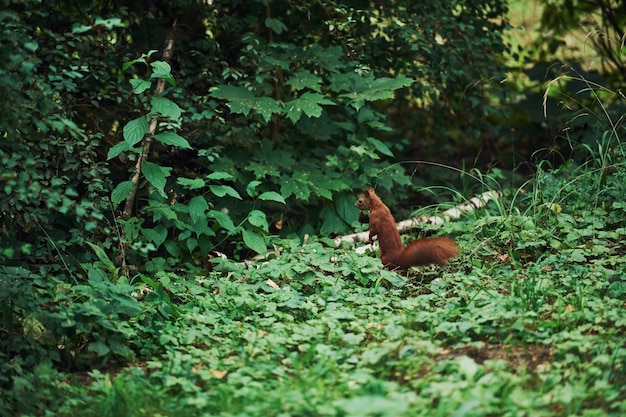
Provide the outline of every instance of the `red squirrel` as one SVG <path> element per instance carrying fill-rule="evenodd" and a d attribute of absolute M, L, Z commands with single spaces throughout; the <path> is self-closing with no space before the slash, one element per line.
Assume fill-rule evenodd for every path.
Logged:
<path fill-rule="evenodd" d="M 388 269 L 398 269 L 405 270 L 412 266 L 424 265 L 433 263 L 440 264 L 445 264 L 447 260 L 458 255 L 460 250 L 454 240 L 446 237 L 438 237 L 419 239 L 412 242 L 405 248 L 402 243 L 395 221 L 389 209 L 370 187 L 357 199 L 355 206 L 361 210 L 370 212 L 369 222 L 370 226 L 369 233 L 370 242 L 376 234 L 379 242 L 381 263 Z"/>

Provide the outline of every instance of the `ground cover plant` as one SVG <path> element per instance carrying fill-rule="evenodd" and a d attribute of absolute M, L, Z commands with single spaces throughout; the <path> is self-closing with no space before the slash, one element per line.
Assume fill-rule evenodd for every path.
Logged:
<path fill-rule="evenodd" d="M 315 239 L 305 244 L 290 239 L 279 243 L 284 251 L 278 257 L 249 265 L 223 260 L 211 274 L 156 273 L 150 276 L 137 275 L 144 285 L 114 283 L 104 264 L 94 264 L 88 282 L 56 296 L 61 310 L 36 313 L 27 331 L 31 342 L 44 348 L 46 335 L 36 332 L 65 332 L 66 346 L 57 350 L 80 354 L 67 360 L 53 355 L 36 366 L 33 373 L 14 378 L 12 391 L 5 393 L 5 404 L 25 415 L 211 415 L 327 415 L 331 416 L 472 415 L 619 415 L 626 410 L 626 310 L 626 277 L 623 240 L 626 233 L 623 197 L 626 184 L 622 168 L 606 177 L 605 193 L 596 193 L 597 171 L 577 171 L 575 178 L 567 168 L 543 172 L 527 187 L 529 196 L 512 205 L 512 196 L 444 227 L 445 232 L 455 234 L 464 253 L 446 268 L 422 268 L 405 277 L 382 269 L 377 257 L 355 254 L 352 247 L 334 249 Z M 21 280 L 39 288 L 34 294 L 53 287 L 24 272 Z M 92 363 L 109 362 L 99 370 L 71 372 L 83 360 Z M 109 351 L 127 359 L 118 365 L 106 359 Z M 80 352 L 79 343 L 91 343 L 94 352 Z M 52 319 L 62 315 L 61 330 L 51 327 Z M 58 371 L 57 362 L 67 363 L 68 372 Z M 587 199 L 592 193 L 598 195 L 591 206 Z M 13 361 L 3 367 L 24 366 Z"/>
<path fill-rule="evenodd" d="M 541 37 L 529 40 L 506 35 L 508 3 L 496 0 L 422 2 L 390 0 L 373 4 L 349 0 L 285 2 L 281 0 L 136 2 L 123 0 L 62 2 L 8 1 L 0 16 L 0 90 L 7 99 L 0 107 L 0 416 L 344 416 L 623 415 L 626 411 L 625 163 L 621 13 L 600 0 L 588 5 L 554 0 L 537 15 Z M 502 197 L 444 224 L 419 227 L 406 240 L 433 235 L 452 236 L 462 252 L 447 265 L 412 268 L 407 274 L 384 270 L 376 253 L 357 252 L 354 244 L 337 245 L 334 237 L 368 228 L 353 201 L 367 186 L 374 186 L 399 220 L 414 214 L 437 214 L 486 191 Z M 579 15 L 591 32 L 598 21 L 602 36 L 574 53 L 587 58 L 596 51 L 603 71 L 584 71 L 582 64 L 557 62 L 555 52 L 580 30 Z M 514 2 L 514 10 L 527 10 L 527 4 Z"/>

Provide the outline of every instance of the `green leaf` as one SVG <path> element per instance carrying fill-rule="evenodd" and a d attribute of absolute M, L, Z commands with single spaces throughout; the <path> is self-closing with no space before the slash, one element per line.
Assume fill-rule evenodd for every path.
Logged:
<path fill-rule="evenodd" d="M 161 78 L 168 82 L 170 85 L 175 86 L 175 82 L 173 77 L 171 74 L 171 66 L 167 62 L 161 61 L 155 61 L 150 64 L 153 71 L 151 75 L 150 74 L 150 79 Z"/>
<path fill-rule="evenodd" d="M 309 117 L 319 117 L 322 113 L 323 108 L 320 105 L 334 105 L 335 103 L 327 99 L 324 95 L 317 93 L 306 92 L 299 98 L 286 103 L 286 116 L 295 124 L 300 118 L 303 113 Z"/>
<path fill-rule="evenodd" d="M 269 28 L 274 32 L 277 34 L 280 34 L 287 29 L 287 27 L 284 23 L 277 19 L 271 18 L 266 18 L 265 21 L 265 26 Z"/>
<path fill-rule="evenodd" d="M 88 351 L 96 353 L 97 356 L 100 357 L 107 355 L 110 351 L 109 347 L 103 342 L 101 341 L 94 341 L 89 344 Z"/>
<path fill-rule="evenodd" d="M 174 221 L 178 219 L 176 212 L 168 205 L 158 202 L 152 200 L 148 200 L 150 205 L 145 211 L 152 212 L 153 221 L 158 222 L 164 219 L 170 221 Z"/>
<path fill-rule="evenodd" d="M 262 116 L 265 122 L 269 122 L 272 115 L 278 113 L 278 114 L 282 113 L 284 105 L 283 103 L 274 99 L 270 97 L 258 97 L 253 100 L 249 103 L 249 107 L 256 112 Z"/>
<path fill-rule="evenodd" d="M 232 175 L 226 172 L 222 171 L 217 171 L 212 173 L 207 176 L 208 179 L 215 180 L 232 179 L 233 177 Z"/>
<path fill-rule="evenodd" d="M 162 61 L 155 61 L 150 64 L 151 68 L 152 66 L 153 74 L 154 76 L 160 78 L 166 78 L 171 77 L 171 67 L 168 62 Z"/>
<path fill-rule="evenodd" d="M 220 226 L 226 230 L 231 231 L 235 230 L 235 226 L 230 217 L 226 214 L 220 211 L 215 210 L 211 210 L 207 213 L 207 217 L 215 219 Z"/>
<path fill-rule="evenodd" d="M 123 131 L 124 140 L 127 142 L 129 149 L 142 140 L 148 131 L 148 122 L 147 117 L 143 116 L 141 117 L 130 121 L 124 126 Z"/>
<path fill-rule="evenodd" d="M 253 180 L 248 184 L 246 188 L 246 192 L 250 197 L 254 197 L 255 194 L 256 196 L 256 189 L 261 183 L 261 181 L 255 180 Z"/>
<path fill-rule="evenodd" d="M 114 206 L 116 206 L 121 202 L 127 198 L 130 194 L 134 186 L 134 184 L 129 180 L 125 181 L 119 183 L 111 193 L 111 200 Z"/>
<path fill-rule="evenodd" d="M 339 96 L 351 99 L 351 104 L 357 110 L 361 108 L 366 101 L 375 101 L 394 98 L 395 94 L 395 90 L 409 86 L 415 81 L 405 76 L 399 76 L 395 78 L 375 78 L 371 75 L 367 77 L 362 77 L 354 80 L 353 91 Z"/>
<path fill-rule="evenodd" d="M 146 228 L 141 228 L 140 230 L 143 236 L 150 241 L 154 243 L 157 248 L 161 246 L 165 241 L 168 235 L 168 231 L 166 227 L 162 225 L 157 225 L 154 229 Z"/>
<path fill-rule="evenodd" d="M 240 200 L 242 199 L 238 192 L 233 188 L 229 186 L 223 185 L 209 185 L 209 188 L 212 193 L 218 197 L 224 197 L 225 195 L 229 195 Z"/>
<path fill-rule="evenodd" d="M 248 216 L 248 220 L 253 226 L 258 227 L 265 231 L 269 231 L 269 227 L 265 213 L 259 210 L 252 210 Z"/>
<path fill-rule="evenodd" d="M 319 232 L 323 235 L 328 235 L 332 233 L 339 232 L 347 230 L 347 226 L 345 222 L 341 219 L 333 209 L 329 207 L 324 207 L 318 216 L 324 220 Z"/>
<path fill-rule="evenodd" d="M 123 64 L 122 68 L 124 71 L 133 65 L 137 63 L 141 63 L 146 64 L 146 58 L 147 58 L 154 54 L 158 52 L 158 50 L 151 50 L 147 53 L 142 55 L 141 57 L 131 61 L 129 61 Z"/>
<path fill-rule="evenodd" d="M 279 193 L 272 191 L 262 193 L 258 198 L 261 200 L 268 201 L 273 201 L 278 202 L 283 204 L 287 204 L 284 198 Z"/>
<path fill-rule="evenodd" d="M 175 146 L 184 149 L 193 149 L 189 143 L 186 139 L 179 135 L 173 132 L 163 132 L 153 136 L 155 140 L 165 144 Z"/>
<path fill-rule="evenodd" d="M 307 185 L 289 178 L 284 181 L 281 186 L 281 190 L 280 194 L 285 197 L 290 197 L 293 193 L 299 200 L 308 200 L 311 192 L 310 187 Z"/>
<path fill-rule="evenodd" d="M 161 97 L 151 97 L 151 112 L 160 114 L 173 120 L 176 121 L 181 117 L 182 112 L 179 106 L 175 103 L 167 98 Z"/>
<path fill-rule="evenodd" d="M 172 168 L 168 167 L 163 167 L 154 163 L 147 161 L 142 165 L 141 170 L 142 173 L 148 182 L 158 191 L 161 196 L 165 197 L 166 195 L 164 191 L 164 188 L 166 184 L 166 178 L 170 175 Z"/>
<path fill-rule="evenodd" d="M 189 210 L 189 214 L 193 222 L 195 223 L 200 219 L 205 217 L 205 213 L 208 209 L 208 204 L 204 196 L 197 196 L 192 198 L 188 206 Z"/>
<path fill-rule="evenodd" d="M 109 149 L 107 156 L 107 160 L 114 158 L 120 154 L 127 151 L 132 148 L 130 147 L 127 141 L 121 141 Z"/>
<path fill-rule="evenodd" d="M 265 255 L 267 251 L 266 243 L 263 237 L 254 232 L 250 230 L 243 230 L 242 233 L 243 240 L 245 245 L 249 248 L 261 255 Z"/>
<path fill-rule="evenodd" d="M 72 34 L 81 34 L 86 32 L 92 29 L 92 26 L 90 25 L 82 25 L 74 24 L 72 27 Z"/>
<path fill-rule="evenodd" d="M 90 242 L 86 242 L 92 249 L 100 261 L 106 268 L 110 272 L 115 272 L 116 268 L 113 262 L 109 258 L 103 248 L 103 247 L 96 245 Z"/>
<path fill-rule="evenodd" d="M 323 79 L 307 70 L 303 70 L 296 73 L 287 80 L 285 84 L 290 86 L 294 89 L 298 91 L 305 89 L 310 89 L 318 92 L 321 90 L 321 86 Z"/>
<path fill-rule="evenodd" d="M 270 97 L 255 97 L 254 94 L 244 87 L 225 85 L 221 85 L 212 89 L 210 96 L 220 99 L 227 100 L 227 105 L 233 113 L 238 113 L 247 116 L 253 110 L 259 113 L 267 123 L 273 114 L 282 112 L 283 107 L 283 103 Z"/>
<path fill-rule="evenodd" d="M 188 187 L 191 190 L 203 188 L 206 185 L 204 180 L 200 178 L 191 179 L 187 178 L 180 177 L 177 179 L 177 183 L 184 186 Z"/>
<path fill-rule="evenodd" d="M 358 221 L 360 212 L 354 205 L 355 196 L 348 193 L 342 193 L 337 195 L 335 199 L 335 209 L 338 216 L 348 225 L 354 224 Z"/>
<path fill-rule="evenodd" d="M 134 94 L 140 94 L 149 89 L 152 85 L 153 84 L 149 81 L 141 79 L 131 79 L 130 82 Z"/>
<path fill-rule="evenodd" d="M 387 156 L 392 157 L 394 156 L 390 149 L 383 143 L 379 140 L 372 137 L 367 137 L 366 140 L 375 147 L 376 150 L 380 153 Z"/>
<path fill-rule="evenodd" d="M 25 42 L 24 45 L 23 45 L 26 50 L 33 53 L 37 51 L 39 47 L 38 43 L 34 41 L 29 41 L 31 42 Z"/>

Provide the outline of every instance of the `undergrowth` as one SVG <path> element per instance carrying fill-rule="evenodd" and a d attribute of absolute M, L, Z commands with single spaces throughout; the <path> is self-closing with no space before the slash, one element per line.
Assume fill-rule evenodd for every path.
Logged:
<path fill-rule="evenodd" d="M 23 415 L 91 416 L 200 415 L 239 416 L 272 415 L 385 416 L 514 415 L 619 415 L 626 412 L 626 318 L 624 301 L 626 294 L 624 175 L 620 169 L 607 177 L 602 193 L 594 193 L 593 204 L 588 204 L 594 176 L 580 173 L 573 182 L 568 165 L 558 170 L 539 172 L 523 199 L 519 192 L 444 227 L 441 232 L 456 236 L 463 254 L 445 268 L 427 267 L 413 270 L 407 277 L 382 269 L 375 255 L 357 255 L 349 245 L 335 250 L 313 239 L 306 244 L 291 240 L 281 241 L 282 253 L 278 257 L 247 265 L 224 260 L 216 261 L 214 272 L 158 273 L 151 277 L 138 276 L 132 285 L 107 283 L 94 267 L 89 283 L 61 295 L 58 285 L 27 274 L 20 277 L 42 292 L 56 290 L 56 306 L 31 313 L 31 328 L 22 346 L 13 343 L 3 363 L 4 410 Z M 32 366 L 32 374 L 19 371 Z"/>
<path fill-rule="evenodd" d="M 89 244 L 98 260 L 82 264 L 85 281 L 69 283 L 62 266 L 34 271 L 15 266 L 0 266 L 0 302 L 3 320 L 0 359 L 0 415 L 52 416 L 436 416 L 531 415 L 535 416 L 620 415 L 626 414 L 626 201 L 626 174 L 618 120 L 592 144 L 587 135 L 578 146 L 588 154 L 584 164 L 571 159 L 557 168 L 538 163 L 534 177 L 518 188 L 499 187 L 501 172 L 466 174 L 478 183 L 501 190 L 504 197 L 442 226 L 435 232 L 455 236 L 463 253 L 446 267 L 421 267 L 403 275 L 383 269 L 375 254 L 358 255 L 350 244 L 337 248 L 327 239 L 275 239 L 275 253 L 255 262 L 241 262 L 215 257 L 209 270 L 185 263 L 177 269 L 159 268 L 155 258 L 151 269 L 125 274 L 99 245 Z M 607 109 L 599 114 L 612 117 Z"/>

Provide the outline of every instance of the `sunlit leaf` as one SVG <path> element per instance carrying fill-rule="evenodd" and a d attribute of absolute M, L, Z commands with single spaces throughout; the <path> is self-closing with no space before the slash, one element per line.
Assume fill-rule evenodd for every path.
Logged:
<path fill-rule="evenodd" d="M 123 181 L 118 184 L 114 189 L 111 194 L 111 200 L 113 205 L 116 206 L 121 202 L 125 200 L 130 194 L 134 186 L 131 181 Z"/>
<path fill-rule="evenodd" d="M 249 248 L 261 255 L 265 255 L 267 248 L 264 238 L 256 233 L 250 230 L 243 230 L 242 233 L 243 240 L 245 245 Z"/>
<path fill-rule="evenodd" d="M 168 167 L 164 167 L 148 161 L 142 165 L 141 170 L 142 173 L 146 179 L 161 195 L 165 197 L 164 188 L 166 184 L 166 178 L 170 175 L 172 168 Z"/>
<path fill-rule="evenodd" d="M 146 117 L 140 117 L 130 121 L 124 126 L 123 131 L 124 140 L 127 142 L 129 148 L 132 148 L 136 144 L 142 140 L 148 131 L 148 121 Z"/>
<path fill-rule="evenodd" d="M 175 146 L 184 149 L 193 149 L 189 143 L 186 139 L 179 135 L 173 132 L 169 131 L 167 132 L 163 132 L 153 136 L 155 140 L 165 144 Z"/>

